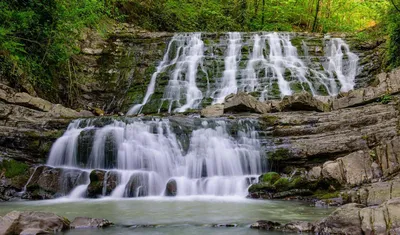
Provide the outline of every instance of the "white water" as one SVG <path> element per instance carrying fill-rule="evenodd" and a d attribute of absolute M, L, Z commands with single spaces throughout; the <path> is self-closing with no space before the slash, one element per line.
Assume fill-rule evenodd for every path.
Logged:
<path fill-rule="evenodd" d="M 241 33 L 233 32 L 222 36 L 210 42 L 210 37 L 205 34 L 195 33 L 177 34 L 171 39 L 163 59 L 153 75 L 142 103 L 134 106 L 127 114 L 136 114 L 141 112 L 142 107 L 150 101 L 156 87 L 158 78 L 162 73 L 169 78 L 167 87 L 158 87 L 164 90 L 163 98 L 160 100 L 159 113 L 161 109 L 170 112 L 184 112 L 190 109 L 199 109 L 204 98 L 211 98 L 213 103 L 223 103 L 226 96 L 232 93 L 242 92 L 257 93 L 260 101 L 279 98 L 301 91 L 307 91 L 315 95 L 326 95 L 335 96 L 340 92 L 345 92 L 354 89 L 357 72 L 358 56 L 352 52 L 344 40 L 339 38 L 328 38 L 321 39 L 322 55 L 314 56 L 309 53 L 309 49 L 316 46 L 314 44 L 308 45 L 306 40 L 302 40 L 298 48 L 291 43 L 297 37 L 296 34 L 284 33 Z M 298 51 L 304 52 L 302 56 L 298 56 Z M 207 60 L 207 67 L 203 64 Z M 242 54 L 247 50 L 248 54 Z"/>
<path fill-rule="evenodd" d="M 223 121 L 203 121 L 202 125 L 195 127 L 184 140 L 179 139 L 169 120 L 161 120 L 143 121 L 136 119 L 131 122 L 114 121 L 108 125 L 98 128 L 92 126 L 86 127 L 78 120 L 71 123 L 65 134 L 53 145 L 49 159 L 48 164 L 56 167 L 81 169 L 88 172 L 92 169 L 102 169 L 108 172 L 118 172 L 118 184 L 111 194 L 112 198 L 147 196 L 164 196 L 168 181 L 175 180 L 177 188 L 177 196 L 204 195 L 222 196 L 223 195 L 244 197 L 247 193 L 247 188 L 251 182 L 255 181 L 262 172 L 263 164 L 263 152 L 256 132 L 250 123 L 242 121 L 238 124 L 239 129 L 234 137 L 228 134 L 230 124 Z M 86 160 L 78 157 L 79 135 L 77 138 L 76 133 L 82 133 L 95 130 L 91 147 L 91 152 Z M 78 185 L 69 195 L 69 198 L 85 197 L 88 184 Z M 188 145 L 186 149 L 182 146 L 186 140 Z M 102 189 L 104 197 L 107 189 Z M 104 186 L 107 179 L 107 172 L 104 181 Z"/>
<path fill-rule="evenodd" d="M 236 94 L 238 89 L 237 84 L 236 78 L 238 70 L 238 62 L 240 59 L 242 44 L 241 34 L 237 32 L 227 34 L 229 35 L 228 46 L 226 56 L 224 60 L 225 67 L 219 88 L 215 92 L 215 97 L 213 103 L 224 103 L 225 97 L 231 94 Z"/>
<path fill-rule="evenodd" d="M 196 83 L 199 67 L 202 67 L 202 62 L 204 55 L 204 44 L 201 38 L 201 33 L 195 33 L 176 36 L 177 40 L 173 41 L 178 44 L 176 53 L 180 55 L 175 62 L 175 67 L 171 74 L 170 79 L 164 93 L 163 100 L 169 103 L 168 110 L 170 113 L 174 104 L 177 108 L 174 110 L 177 112 L 183 112 L 189 109 L 194 109 L 198 107 L 203 97 L 203 95 Z M 186 103 L 181 104 L 181 100 L 184 96 Z"/>

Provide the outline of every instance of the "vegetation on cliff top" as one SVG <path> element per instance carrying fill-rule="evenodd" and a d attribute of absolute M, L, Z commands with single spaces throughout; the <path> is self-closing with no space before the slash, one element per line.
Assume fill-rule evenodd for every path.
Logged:
<path fill-rule="evenodd" d="M 47 99 L 60 102 L 60 92 L 55 92 L 61 84 L 73 87 L 76 82 L 74 76 L 76 64 L 74 56 L 80 52 L 79 41 L 83 29 L 87 27 L 97 29 L 104 27 L 104 22 L 115 21 L 131 23 L 144 29 L 156 31 L 293 31 L 326 32 L 337 31 L 356 32 L 378 24 L 390 35 L 388 62 L 394 67 L 400 64 L 399 54 L 400 30 L 399 20 L 400 16 L 395 0 L 233 0 L 88 0 L 59 0 L 55 1 L 21 0 L 2 0 L 0 4 L 0 59 L 0 79 L 12 80 L 14 87 L 21 87 L 29 92 L 44 93 Z M 74 92 L 69 91 L 64 94 L 66 100 Z"/>

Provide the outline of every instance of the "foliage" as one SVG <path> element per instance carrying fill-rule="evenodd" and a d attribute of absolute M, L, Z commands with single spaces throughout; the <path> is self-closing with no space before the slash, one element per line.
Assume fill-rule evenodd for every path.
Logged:
<path fill-rule="evenodd" d="M 387 57 L 387 62 L 389 66 L 390 69 L 400 66 L 400 12 L 393 8 L 392 8 L 387 16 L 385 21 L 386 25 L 387 32 L 389 36 L 388 50 Z"/>
<path fill-rule="evenodd" d="M 5 0 L 0 2 L 0 45 L 0 59 L 2 74 L 8 77 L 23 79 L 27 80 L 41 90 L 47 90 L 51 89 L 55 77 L 59 76 L 60 68 L 66 68 L 70 65 L 69 61 L 72 55 L 77 54 L 79 51 L 77 44 L 81 31 L 85 27 L 96 26 L 100 18 L 105 11 L 103 2 L 95 0 L 59 0 L 55 1 L 47 0 L 42 1 L 12 0 Z"/>
<path fill-rule="evenodd" d="M 2 170 L 7 178 L 12 178 L 16 176 L 24 174 L 28 169 L 29 168 L 27 164 L 13 160 L 3 160 L 0 164 L 0 170 Z"/>
<path fill-rule="evenodd" d="M 388 104 L 391 100 L 392 102 L 393 97 L 389 94 L 387 94 L 379 98 L 379 102 L 382 104 Z"/>

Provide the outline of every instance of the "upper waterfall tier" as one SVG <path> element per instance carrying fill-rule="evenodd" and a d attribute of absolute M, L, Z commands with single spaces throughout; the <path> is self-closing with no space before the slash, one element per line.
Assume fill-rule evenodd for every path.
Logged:
<path fill-rule="evenodd" d="M 193 119 L 132 119 L 114 120 L 105 118 L 90 120 L 77 120 L 72 122 L 63 136 L 58 139 L 52 147 L 48 161 L 48 165 L 61 168 L 77 168 L 83 171 L 101 170 L 111 174 L 117 174 L 118 179 L 116 185 L 111 194 L 114 197 L 145 196 L 149 195 L 156 196 L 164 195 L 169 182 L 173 182 L 177 191 L 177 195 L 236 195 L 245 196 L 250 182 L 258 177 L 265 169 L 265 159 L 263 150 L 256 130 L 257 122 L 251 120 L 229 121 L 221 119 L 217 120 Z M 84 184 L 76 187 L 79 192 L 72 195 L 83 195 L 88 185 Z"/>
<path fill-rule="evenodd" d="M 359 71 L 357 66 L 359 58 L 356 54 L 351 52 L 348 44 L 343 39 L 325 37 L 316 44 L 314 40 L 308 40 L 290 33 L 227 33 L 214 40 L 199 33 L 187 33 L 183 34 L 177 34 L 170 40 L 162 61 L 158 65 L 152 76 L 147 90 L 141 103 L 134 105 L 127 114 L 136 114 L 141 112 L 152 99 L 156 100 L 158 112 L 183 112 L 189 109 L 197 109 L 211 103 L 223 103 L 225 97 L 231 93 L 244 92 L 251 93 L 261 100 L 275 99 L 301 91 L 307 91 L 315 95 L 327 95 L 334 96 L 341 92 L 346 92 L 353 89 L 356 83 L 355 79 Z"/>

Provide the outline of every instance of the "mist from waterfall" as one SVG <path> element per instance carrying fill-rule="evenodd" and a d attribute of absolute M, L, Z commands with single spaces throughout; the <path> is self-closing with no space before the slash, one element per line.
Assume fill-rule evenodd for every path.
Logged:
<path fill-rule="evenodd" d="M 177 34 L 170 40 L 163 59 L 152 76 L 142 103 L 134 105 L 127 114 L 139 114 L 142 109 L 152 98 L 158 83 L 168 83 L 163 87 L 157 87 L 163 91 L 163 95 L 159 101 L 159 112 L 184 112 L 190 109 L 197 109 L 203 106 L 202 102 L 212 99 L 211 103 L 223 103 L 226 96 L 233 93 L 242 92 L 252 93 L 262 101 L 273 99 L 278 99 L 296 92 L 307 91 L 314 95 L 323 95 L 336 96 L 340 92 L 346 92 L 353 89 L 358 71 L 358 56 L 351 52 L 349 45 L 341 38 L 321 38 L 321 55 L 316 57 L 310 55 L 309 49 L 316 45 L 308 45 L 306 40 L 299 41 L 295 33 L 246 33 L 230 32 L 221 36 L 213 41 L 208 38 L 207 34 L 195 33 L 187 33 Z M 168 81 L 160 81 L 159 79 L 168 79 Z M 296 46 L 292 42 L 296 40 Z"/>

